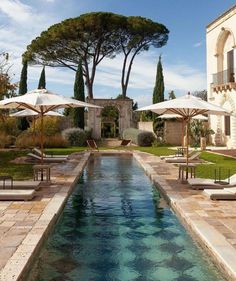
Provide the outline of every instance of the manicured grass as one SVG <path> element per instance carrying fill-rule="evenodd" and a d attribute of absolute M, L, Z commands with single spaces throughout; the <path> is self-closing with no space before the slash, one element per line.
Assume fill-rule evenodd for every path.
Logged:
<path fill-rule="evenodd" d="M 211 162 L 210 164 L 201 164 L 197 165 L 196 174 L 197 177 L 206 178 L 215 178 L 215 170 L 219 171 L 219 168 L 221 168 L 221 179 L 228 177 L 228 172 L 230 169 L 230 175 L 235 174 L 236 172 L 236 159 L 229 157 L 215 154 L 207 152 L 201 152 L 200 158 L 206 161 Z M 33 164 L 20 164 L 12 163 L 11 161 L 18 157 L 27 155 L 27 151 L 0 151 L 0 175 L 11 175 L 16 180 L 32 179 L 33 173 L 32 168 Z M 174 150 L 167 147 L 147 147 L 130 146 L 122 148 L 123 149 L 132 150 L 137 150 L 153 154 L 158 156 L 163 155 L 169 155 L 174 154 Z M 67 148 L 54 148 L 44 150 L 48 153 L 64 155 L 87 150 L 87 147 L 69 147 Z M 102 150 L 115 149 L 120 149 L 120 147 L 114 148 L 102 147 L 98 148 Z"/>
<path fill-rule="evenodd" d="M 165 155 L 170 155 L 175 153 L 175 151 L 166 147 L 144 147 L 132 146 L 128 146 L 126 147 L 110 147 L 112 148 L 106 147 L 99 147 L 100 150 L 104 150 L 115 149 L 120 150 L 118 149 L 127 150 L 137 150 L 150 153 L 158 156 Z M 87 150 L 87 147 L 70 147 L 68 148 L 55 148 L 45 149 L 46 153 L 58 155 L 64 155 L 82 151 Z"/>
<path fill-rule="evenodd" d="M 215 177 L 215 169 L 217 172 L 217 176 L 220 168 L 221 168 L 221 179 L 224 179 L 228 177 L 230 171 L 230 175 L 235 174 L 236 172 L 236 159 L 229 157 L 216 154 L 207 152 L 202 152 L 200 158 L 204 160 L 213 163 L 211 164 L 199 164 L 197 167 L 196 171 L 197 177 L 206 178 L 210 178 L 214 179 Z"/>
<path fill-rule="evenodd" d="M 27 152 L 21 151 L 0 151 L 0 175 L 8 175 L 12 176 L 14 180 L 21 180 L 32 179 L 33 177 L 33 173 L 32 164 L 20 164 L 12 163 L 11 161 L 19 157 L 24 156 L 28 153 Z"/>

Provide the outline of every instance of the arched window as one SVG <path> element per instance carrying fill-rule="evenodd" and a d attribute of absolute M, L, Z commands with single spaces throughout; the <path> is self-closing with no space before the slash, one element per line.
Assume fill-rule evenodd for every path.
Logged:
<path fill-rule="evenodd" d="M 235 82 L 234 71 L 235 73 L 234 60 L 234 51 L 233 47 L 235 46 L 235 42 L 233 34 L 230 30 L 223 28 L 222 27 L 221 33 L 220 33 L 218 38 L 216 47 L 217 61 L 217 75 L 216 79 L 215 79 L 218 84 L 222 84 L 230 82 Z"/>

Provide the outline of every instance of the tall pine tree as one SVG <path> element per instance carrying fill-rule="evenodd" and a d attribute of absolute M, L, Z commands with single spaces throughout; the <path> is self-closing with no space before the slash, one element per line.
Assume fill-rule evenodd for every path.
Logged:
<path fill-rule="evenodd" d="M 20 81 L 19 86 L 19 90 L 18 94 L 21 95 L 25 95 L 23 94 L 27 93 L 27 71 L 28 65 L 27 61 L 23 61 L 23 65 L 21 73 Z M 29 124 L 25 116 L 24 118 L 20 118 L 18 125 L 18 126 L 20 130 L 26 130 L 29 126 Z"/>
<path fill-rule="evenodd" d="M 161 60 L 161 56 L 159 56 L 159 60 L 157 65 L 156 80 L 153 92 L 153 104 L 157 103 L 165 101 L 164 100 L 164 81 L 163 70 Z M 160 136 L 163 136 L 163 132 L 164 122 L 156 117 L 159 116 L 153 112 L 153 129 L 156 134 Z"/>
<path fill-rule="evenodd" d="M 45 66 L 44 66 L 41 72 L 41 73 L 38 85 L 38 89 L 46 89 L 46 85 L 45 70 Z"/>
<path fill-rule="evenodd" d="M 83 73 L 82 66 L 82 62 L 80 61 L 76 72 L 74 86 L 74 98 L 81 101 L 85 101 L 84 86 Z M 81 108 L 73 108 L 73 122 L 75 127 L 80 127 L 78 128 L 84 129 L 84 107 L 79 107 Z"/>

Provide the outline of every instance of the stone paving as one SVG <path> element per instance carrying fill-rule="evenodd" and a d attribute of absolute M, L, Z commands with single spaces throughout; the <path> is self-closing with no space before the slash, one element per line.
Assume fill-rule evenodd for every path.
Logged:
<path fill-rule="evenodd" d="M 0 281 L 24 280 L 21 274 L 29 270 L 31 262 L 37 251 L 46 237 L 49 230 L 53 226 L 65 203 L 67 198 L 86 164 L 90 154 L 89 152 L 74 154 L 69 161 L 53 166 L 52 171 L 52 184 L 49 186 L 42 186 L 33 200 L 26 202 L 0 201 Z M 167 164 L 158 157 L 146 153 L 138 152 L 133 152 L 134 156 L 161 191 L 164 196 L 183 222 L 191 232 L 207 249 L 227 275 L 229 280 L 236 280 L 236 201 L 212 201 L 203 195 L 201 191 L 191 190 L 190 186 L 186 184 L 181 184 L 177 179 L 178 169 L 172 164 Z M 105 151 L 101 153 L 112 153 L 112 151 Z M 117 153 L 124 153 L 124 151 L 116 152 Z"/>

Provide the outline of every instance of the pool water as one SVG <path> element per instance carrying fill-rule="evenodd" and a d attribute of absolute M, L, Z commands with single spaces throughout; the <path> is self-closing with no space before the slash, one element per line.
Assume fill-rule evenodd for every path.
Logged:
<path fill-rule="evenodd" d="M 214 266 L 210 263 L 209 259 L 195 243 L 183 227 L 142 170 L 132 157 L 92 157 L 68 202 L 53 232 L 41 251 L 39 256 L 33 267 L 27 280 L 46 281 L 150 281 L 211 281 L 224 280 Z"/>

